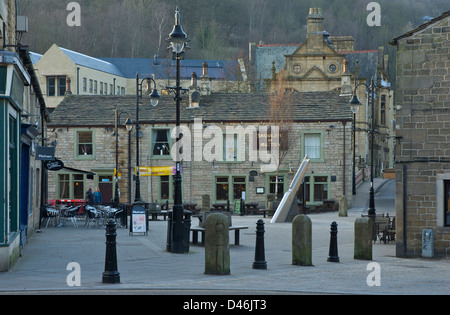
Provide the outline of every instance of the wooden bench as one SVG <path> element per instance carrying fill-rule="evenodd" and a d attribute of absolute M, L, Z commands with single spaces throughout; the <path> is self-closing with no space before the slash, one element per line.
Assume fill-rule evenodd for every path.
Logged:
<path fill-rule="evenodd" d="M 262 212 L 263 213 L 263 217 L 266 218 L 266 215 L 273 216 L 273 215 L 275 211 L 276 210 L 266 209 L 259 209 L 258 212 Z"/>
<path fill-rule="evenodd" d="M 201 244 L 204 245 L 205 243 L 205 228 L 198 226 L 194 226 L 190 228 L 190 231 L 192 231 L 192 244 L 194 244 L 194 245 L 198 243 L 198 234 L 200 231 L 201 235 Z M 248 226 L 229 226 L 230 231 L 234 230 L 235 232 L 235 245 L 240 245 L 240 230 L 247 229 L 248 229 Z"/>
<path fill-rule="evenodd" d="M 151 214 L 151 220 L 156 221 L 158 216 L 158 215 L 162 215 L 164 218 L 164 220 L 166 220 L 168 212 L 167 210 L 148 210 L 149 218 Z"/>

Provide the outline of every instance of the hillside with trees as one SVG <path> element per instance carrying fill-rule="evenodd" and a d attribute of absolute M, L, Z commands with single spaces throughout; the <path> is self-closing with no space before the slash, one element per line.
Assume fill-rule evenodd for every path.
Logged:
<path fill-rule="evenodd" d="M 355 39 L 355 48 L 360 50 L 375 49 L 380 45 L 387 46 L 391 39 L 408 31 L 425 22 L 424 17 L 435 17 L 450 9 L 450 2 L 446 0 L 377 0 L 381 7 L 381 26 L 369 27 L 366 22 L 367 17 L 371 12 L 366 9 L 369 0 L 228 0 L 191 0 L 187 1 L 173 0 L 79 0 L 81 11 L 81 26 L 69 27 L 66 22 L 68 14 L 67 5 L 70 1 L 52 0 L 19 0 L 18 14 L 29 16 L 29 31 L 22 39 L 22 44 L 29 45 L 32 51 L 43 53 L 55 42 L 60 46 L 94 56 L 105 57 L 140 58 L 151 58 L 155 55 L 166 58 L 168 44 L 165 40 L 172 29 L 174 21 L 174 12 L 177 4 L 180 8 L 183 28 L 191 40 L 189 46 L 193 48 L 186 53 L 189 59 L 231 59 L 248 56 L 248 42 L 263 42 L 267 44 L 300 43 L 306 39 L 306 19 L 310 7 L 322 7 L 325 19 L 325 28 L 332 35 L 352 35 Z"/>

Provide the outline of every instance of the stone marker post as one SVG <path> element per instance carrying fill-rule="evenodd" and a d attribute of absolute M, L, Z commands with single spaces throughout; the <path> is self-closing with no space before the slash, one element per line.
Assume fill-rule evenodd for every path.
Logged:
<path fill-rule="evenodd" d="M 214 275 L 230 275 L 230 264 L 229 241 L 229 224 L 228 217 L 221 213 L 212 213 L 207 218 L 205 226 L 205 274 Z"/>
<path fill-rule="evenodd" d="M 354 259 L 363 260 L 372 260 L 372 233 L 373 225 L 372 220 L 368 217 L 362 217 L 355 220 L 354 237 Z"/>
<path fill-rule="evenodd" d="M 345 196 L 341 196 L 339 202 L 339 217 L 347 217 L 348 215 L 348 207 L 347 200 Z"/>
<path fill-rule="evenodd" d="M 309 266 L 313 266 L 312 261 L 312 225 L 311 221 L 309 217 L 305 215 L 298 215 L 293 219 L 292 226 L 292 265 Z"/>

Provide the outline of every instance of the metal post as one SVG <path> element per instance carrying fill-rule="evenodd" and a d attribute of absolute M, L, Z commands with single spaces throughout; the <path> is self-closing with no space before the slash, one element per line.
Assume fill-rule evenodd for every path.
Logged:
<path fill-rule="evenodd" d="M 118 171 L 119 159 L 118 155 L 119 143 L 118 127 L 119 121 L 119 114 L 117 108 L 115 111 L 115 136 L 116 140 L 115 149 L 115 190 L 114 203 L 117 205 L 119 202 L 119 192 L 118 175 Z"/>
<path fill-rule="evenodd" d="M 176 102 L 176 129 L 177 139 L 176 137 L 177 145 L 175 146 L 176 154 L 176 172 L 174 180 L 174 196 L 173 215 L 172 242 L 171 251 L 174 253 L 184 253 L 184 239 L 183 234 L 184 229 L 183 218 L 183 212 L 184 210 L 182 202 L 182 195 L 181 186 L 182 184 L 180 154 L 179 150 L 180 134 L 180 104 L 181 98 L 180 94 L 181 90 L 180 81 L 180 64 L 181 56 L 178 52 L 176 55 L 176 94 L 175 98 Z"/>
<path fill-rule="evenodd" d="M 264 236 L 265 232 L 264 227 L 264 222 L 261 218 L 257 223 L 256 237 L 255 258 L 254 262 L 253 263 L 253 269 L 267 269 L 267 263 L 265 260 L 265 255 Z"/>
<path fill-rule="evenodd" d="M 374 179 L 374 144 L 375 122 L 374 101 L 375 93 L 375 89 L 373 77 L 371 81 L 371 86 L 370 90 L 371 94 L 371 109 L 372 115 L 371 124 L 371 177 L 370 182 L 371 180 L 370 195 L 369 204 L 368 215 L 374 219 L 376 215 L 375 203 L 374 196 L 374 183 L 373 185 Z"/>
<path fill-rule="evenodd" d="M 118 271 L 117 264 L 116 241 L 117 234 L 116 231 L 116 224 L 113 219 L 109 219 L 106 226 L 106 245 L 105 266 L 105 270 L 102 277 L 102 283 L 106 283 L 111 284 L 120 283 L 120 274 Z"/>
<path fill-rule="evenodd" d="M 327 260 L 329 262 L 339 262 L 338 252 L 337 237 L 337 231 L 338 233 L 337 227 L 337 223 L 335 222 L 331 223 L 330 239 L 329 256 Z"/>
<path fill-rule="evenodd" d="M 352 177 L 352 183 L 353 181 L 352 188 L 352 194 L 355 195 L 356 195 L 356 113 L 353 113 L 353 158 Z"/>
<path fill-rule="evenodd" d="M 136 77 L 136 168 L 137 172 L 136 177 L 135 202 L 139 202 L 142 201 L 140 190 L 140 186 L 139 165 L 140 167 L 139 160 L 139 140 L 140 134 L 139 113 L 139 75 L 137 72 Z"/>

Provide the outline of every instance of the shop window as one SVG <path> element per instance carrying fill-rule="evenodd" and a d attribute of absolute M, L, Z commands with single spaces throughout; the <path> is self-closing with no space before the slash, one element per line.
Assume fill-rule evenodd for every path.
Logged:
<path fill-rule="evenodd" d="M 171 184 L 170 186 L 171 180 L 170 176 L 161 176 L 160 179 L 160 193 L 159 200 L 167 200 L 171 199 L 170 196 L 170 190 Z"/>
<path fill-rule="evenodd" d="M 216 180 L 216 200 L 219 201 L 226 201 L 228 200 L 229 186 L 228 177 L 217 177 Z"/>
<path fill-rule="evenodd" d="M 329 193 L 330 189 L 329 176 L 305 176 L 304 181 L 301 186 L 297 193 L 297 198 L 299 201 L 303 201 L 303 195 L 305 195 L 305 200 L 307 204 L 321 204 L 325 200 L 329 199 Z M 302 186 L 305 185 L 305 188 Z"/>
<path fill-rule="evenodd" d="M 270 176 L 269 190 L 270 194 L 274 195 L 276 196 L 276 200 L 281 200 L 283 197 L 284 193 L 284 189 L 285 177 L 279 175 L 277 180 L 277 176 Z"/>
<path fill-rule="evenodd" d="M 59 174 L 58 180 L 59 182 L 59 199 L 70 199 L 70 175 L 68 174 Z"/>
<path fill-rule="evenodd" d="M 225 201 L 229 200 L 232 202 L 237 199 L 241 199 L 246 191 L 246 184 L 247 178 L 244 176 L 219 176 L 215 178 L 216 197 L 216 201 Z M 230 186 L 233 190 L 232 195 L 230 195 Z"/>

